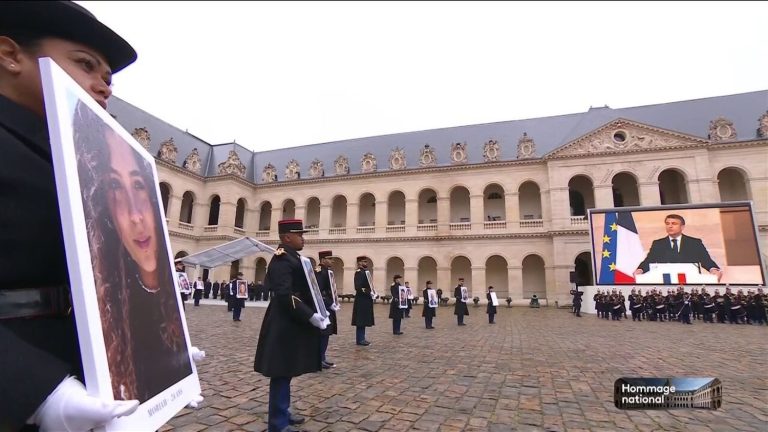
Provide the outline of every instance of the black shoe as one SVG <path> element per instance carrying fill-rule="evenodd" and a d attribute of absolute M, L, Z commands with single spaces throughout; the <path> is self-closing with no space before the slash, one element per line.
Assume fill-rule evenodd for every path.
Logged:
<path fill-rule="evenodd" d="M 296 414 L 290 413 L 289 414 L 289 425 L 296 425 L 304 423 L 306 421 L 305 417 Z"/>
<path fill-rule="evenodd" d="M 334 367 L 336 366 L 335 363 L 329 361 L 325 361 L 322 363 L 324 363 L 330 366 L 330 367 Z"/>
<path fill-rule="evenodd" d="M 396 332 L 392 334 L 396 335 L 401 335 L 405 333 L 402 332 Z"/>
<path fill-rule="evenodd" d="M 370 345 L 370 342 L 363 340 L 365 341 L 359 342 L 357 342 L 357 345 L 363 346 L 367 346 Z"/>
<path fill-rule="evenodd" d="M 464 323 L 460 323 L 457 325 L 462 326 L 466 326 L 466 324 Z"/>

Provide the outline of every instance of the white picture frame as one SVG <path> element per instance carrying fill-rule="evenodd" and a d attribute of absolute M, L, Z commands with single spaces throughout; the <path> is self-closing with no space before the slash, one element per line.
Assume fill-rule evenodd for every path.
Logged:
<path fill-rule="evenodd" d="M 334 305 L 338 311 L 339 307 L 340 309 L 340 304 L 338 298 L 338 296 L 336 284 L 335 275 L 333 271 L 329 269 L 328 272 L 329 278 L 332 294 Z"/>
<path fill-rule="evenodd" d="M 469 300 L 469 292 L 468 287 L 464 286 L 462 286 L 461 289 L 461 301 L 465 303 L 467 303 Z"/>
<path fill-rule="evenodd" d="M 190 355 L 191 344 L 182 302 L 178 294 L 179 286 L 166 225 L 154 157 L 150 154 L 49 57 L 39 60 L 60 214 L 85 383 L 89 394 L 102 399 L 139 399 L 140 406 L 133 414 L 111 420 L 101 429 L 108 432 L 157 430 L 202 392 L 196 367 Z M 135 166 L 136 182 L 146 186 L 140 191 L 141 210 L 149 217 L 147 233 L 134 245 L 122 241 L 119 232 L 124 228 L 112 222 L 112 209 L 120 219 L 127 193 L 140 194 L 135 190 L 126 190 L 117 179 L 108 181 L 104 168 L 124 168 L 128 165 Z M 128 313 L 119 320 L 110 311 L 120 294 L 130 298 L 152 295 L 148 303 L 158 309 L 142 309 L 141 315 Z M 178 329 L 175 333 L 169 332 L 165 340 L 168 351 L 147 353 L 139 342 L 163 338 L 158 329 L 162 326 Z M 124 361 L 138 362 L 166 379 L 150 380 L 139 372 L 128 374 Z M 156 266 L 148 271 L 145 260 L 136 261 L 134 246 L 155 255 Z M 159 274 L 157 287 L 147 288 L 141 280 L 142 270 Z M 81 161 L 86 150 L 110 154 L 90 165 Z M 97 230 L 119 240 L 108 242 L 88 230 Z M 131 263 L 138 271 L 129 273 L 121 265 Z M 130 328 L 130 332 L 113 330 Z M 124 356 L 129 350 L 134 355 Z"/>
<path fill-rule="evenodd" d="M 412 300 L 413 300 L 414 297 L 413 292 L 411 288 L 406 286 L 406 291 L 407 299 Z"/>
<path fill-rule="evenodd" d="M 311 292 L 315 309 L 321 316 L 327 324 L 330 324 L 330 315 L 325 306 L 319 286 L 319 285 L 315 276 L 314 267 L 310 259 L 300 255 L 300 260 Z"/>
<path fill-rule="evenodd" d="M 499 304 L 498 298 L 496 292 L 492 292 L 494 291 L 490 292 L 492 306 L 498 306 Z"/>
<path fill-rule="evenodd" d="M 402 285 L 398 285 L 399 291 L 398 289 L 399 298 L 397 299 L 399 303 L 399 308 L 402 309 L 406 309 L 408 308 L 408 304 L 407 302 L 408 298 L 407 294 L 409 290 L 408 288 Z M 395 299 L 391 300 L 395 302 Z"/>
<path fill-rule="evenodd" d="M 236 298 L 241 299 L 247 299 L 248 297 L 248 281 L 246 280 L 236 280 L 236 288 L 235 292 L 236 294 Z"/>
<path fill-rule="evenodd" d="M 436 290 L 432 289 L 428 289 L 427 292 L 428 307 L 433 308 L 437 308 L 439 304 L 439 298 L 438 298 Z"/>
<path fill-rule="evenodd" d="M 365 270 L 365 275 L 369 283 L 370 290 L 370 294 L 373 299 L 377 299 L 379 296 L 374 287 L 372 276 L 369 270 Z"/>
<path fill-rule="evenodd" d="M 189 281 L 187 274 L 184 272 L 177 272 L 177 275 L 179 290 L 182 294 L 190 294 L 192 290 Z"/>

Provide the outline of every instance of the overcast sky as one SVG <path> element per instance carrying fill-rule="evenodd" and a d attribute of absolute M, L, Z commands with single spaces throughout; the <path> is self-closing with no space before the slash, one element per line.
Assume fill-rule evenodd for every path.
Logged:
<path fill-rule="evenodd" d="M 138 52 L 138 61 L 114 77 L 114 95 L 212 144 L 234 141 L 256 151 L 386 134 L 584 112 L 591 106 L 630 107 L 768 89 L 768 2 L 585 2 L 581 3 L 469 2 L 79 2 L 130 42 Z"/>

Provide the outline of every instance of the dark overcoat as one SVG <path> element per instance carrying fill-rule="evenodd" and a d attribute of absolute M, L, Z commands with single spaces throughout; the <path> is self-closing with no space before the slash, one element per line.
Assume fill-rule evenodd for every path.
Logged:
<path fill-rule="evenodd" d="M 371 295 L 371 288 L 364 269 L 358 269 L 355 273 L 354 277 L 355 295 L 352 314 L 352 326 L 359 326 L 370 327 L 375 325 L 374 317 L 373 302 Z"/>
<path fill-rule="evenodd" d="M 496 314 L 497 312 L 497 308 L 496 306 L 492 304 L 492 299 L 490 293 L 486 293 L 487 304 L 486 311 L 487 314 Z"/>
<path fill-rule="evenodd" d="M 293 377 L 321 370 L 320 331 L 308 321 L 316 311 L 310 289 L 297 251 L 287 246 L 280 244 L 267 269 L 266 283 L 273 291 L 273 296 L 267 309 L 261 326 L 254 363 L 254 370 L 268 377 Z"/>
<path fill-rule="evenodd" d="M 400 295 L 399 284 L 392 284 L 390 287 L 390 295 L 392 296 L 392 300 L 390 302 L 389 319 L 402 319 L 404 314 L 403 309 L 400 308 L 400 301 L 399 303 Z"/>

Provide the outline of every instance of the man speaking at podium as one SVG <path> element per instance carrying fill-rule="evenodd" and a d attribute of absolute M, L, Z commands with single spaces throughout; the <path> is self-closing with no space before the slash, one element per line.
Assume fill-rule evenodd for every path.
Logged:
<path fill-rule="evenodd" d="M 719 282 L 722 276 L 722 271 L 711 258 L 701 239 L 682 234 L 685 227 L 685 221 L 682 216 L 675 214 L 669 214 L 665 218 L 666 237 L 654 240 L 647 256 L 639 265 L 634 275 L 638 275 L 648 272 L 650 263 L 692 263 L 699 264 L 711 274 L 716 275 Z"/>

